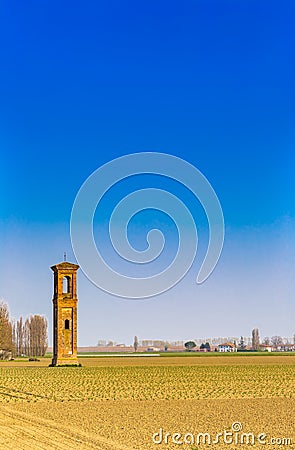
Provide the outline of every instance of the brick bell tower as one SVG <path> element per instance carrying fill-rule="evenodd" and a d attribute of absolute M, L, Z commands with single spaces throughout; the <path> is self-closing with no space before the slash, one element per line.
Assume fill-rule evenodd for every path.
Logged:
<path fill-rule="evenodd" d="M 53 308 L 53 355 L 52 366 L 69 365 L 79 365 L 77 357 L 77 304 L 78 300 L 77 295 L 77 275 L 78 265 L 64 261 L 50 268 L 54 273 L 54 285 Z"/>

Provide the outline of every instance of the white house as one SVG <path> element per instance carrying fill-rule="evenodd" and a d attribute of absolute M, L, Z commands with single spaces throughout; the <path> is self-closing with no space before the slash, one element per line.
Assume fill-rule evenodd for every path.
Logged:
<path fill-rule="evenodd" d="M 261 351 L 262 350 L 267 352 L 271 352 L 274 351 L 274 347 L 270 344 L 260 344 Z"/>
<path fill-rule="evenodd" d="M 236 346 L 233 343 L 227 342 L 218 345 L 218 352 L 236 352 L 237 350 Z"/>

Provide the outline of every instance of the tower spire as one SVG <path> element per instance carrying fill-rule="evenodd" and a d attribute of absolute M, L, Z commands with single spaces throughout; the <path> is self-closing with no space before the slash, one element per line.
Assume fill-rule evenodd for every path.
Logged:
<path fill-rule="evenodd" d="M 66 252 L 64 252 L 64 261 L 66 261 Z"/>

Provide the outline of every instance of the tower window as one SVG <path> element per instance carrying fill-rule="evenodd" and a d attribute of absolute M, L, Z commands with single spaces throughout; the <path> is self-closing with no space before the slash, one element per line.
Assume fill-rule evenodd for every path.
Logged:
<path fill-rule="evenodd" d="M 67 318 L 65 321 L 65 329 L 68 330 L 70 329 L 70 322 Z"/>
<path fill-rule="evenodd" d="M 71 277 L 67 276 L 66 275 L 63 279 L 63 293 L 71 293 Z"/>

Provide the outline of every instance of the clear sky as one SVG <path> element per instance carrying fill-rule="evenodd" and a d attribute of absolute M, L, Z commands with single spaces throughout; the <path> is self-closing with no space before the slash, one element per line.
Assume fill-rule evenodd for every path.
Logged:
<path fill-rule="evenodd" d="M 258 326 L 262 336 L 278 334 L 291 337 L 295 332 L 294 319 L 295 308 L 294 173 L 295 114 L 294 1 L 213 1 L 161 2 L 109 1 L 102 2 L 52 1 L 11 2 L 3 0 L 0 13 L 0 134 L 1 166 L 0 170 L 1 210 L 0 297 L 8 302 L 13 317 L 35 313 L 47 315 L 51 334 L 52 265 L 61 261 L 65 250 L 70 261 L 75 262 L 70 240 L 69 225 L 72 206 L 80 186 L 91 173 L 103 164 L 119 156 L 137 152 L 164 152 L 183 158 L 201 170 L 215 189 L 223 209 L 226 231 L 223 253 L 214 272 L 203 285 L 195 285 L 195 278 L 201 263 L 208 235 L 201 209 L 181 187 L 157 180 L 157 187 L 167 188 L 185 201 L 200 225 L 200 248 L 190 272 L 175 288 L 154 298 L 142 300 L 119 299 L 101 291 L 79 271 L 79 345 L 92 345 L 99 339 L 112 338 L 119 342 L 132 343 L 134 335 L 143 338 L 184 339 L 209 336 L 250 335 L 251 329 Z M 147 212 L 130 230 L 130 241 L 142 249 L 150 223 L 168 228 L 167 253 L 175 249 L 175 228 L 157 212 Z M 108 209 L 119 201 L 125 188 L 113 191 L 102 206 L 96 225 L 96 239 L 105 233 Z M 127 181 L 126 192 L 155 181 L 151 179 Z"/>

